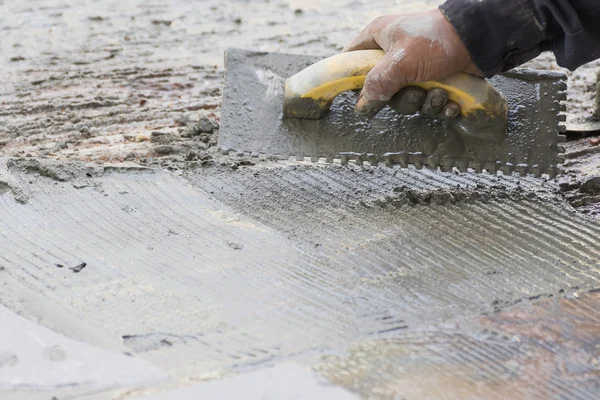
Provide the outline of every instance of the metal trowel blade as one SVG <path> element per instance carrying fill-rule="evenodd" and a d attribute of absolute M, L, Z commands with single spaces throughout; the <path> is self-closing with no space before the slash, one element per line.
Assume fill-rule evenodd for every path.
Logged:
<path fill-rule="evenodd" d="M 367 119 L 354 113 L 355 92 L 347 92 L 337 97 L 328 116 L 318 120 L 310 120 L 282 117 L 283 86 L 286 79 L 322 58 L 318 57 L 228 49 L 225 58 L 226 75 L 218 145 L 226 153 L 230 152 L 286 158 L 294 157 L 346 162 L 348 161 L 408 165 L 419 167 L 483 171 L 511 173 L 556 175 L 560 168 L 564 127 L 560 123 L 564 120 L 562 103 L 566 96 L 566 76 L 562 73 L 526 70 L 518 70 L 494 77 L 491 82 L 507 100 L 509 107 L 509 124 L 505 137 L 495 141 L 463 136 L 444 122 L 421 115 L 402 116 L 387 107 L 373 118 Z"/>

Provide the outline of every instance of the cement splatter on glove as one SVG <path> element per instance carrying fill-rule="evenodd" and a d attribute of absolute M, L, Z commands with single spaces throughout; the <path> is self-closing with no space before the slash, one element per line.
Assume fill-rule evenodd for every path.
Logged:
<path fill-rule="evenodd" d="M 372 22 L 348 45 L 344 48 L 344 52 L 373 49 L 382 49 L 386 53 L 382 60 L 369 72 L 356 105 L 356 112 L 371 117 L 388 104 L 402 114 L 413 114 L 419 111 L 430 116 L 446 119 L 455 118 L 460 112 L 459 104 L 448 100 L 448 94 L 445 90 L 438 88 L 427 91 L 423 89 L 406 85 L 412 82 L 420 82 L 443 79 L 461 72 L 482 76 L 481 72 L 472 61 L 468 51 L 455 30 L 438 8 L 423 12 L 379 17 Z"/>

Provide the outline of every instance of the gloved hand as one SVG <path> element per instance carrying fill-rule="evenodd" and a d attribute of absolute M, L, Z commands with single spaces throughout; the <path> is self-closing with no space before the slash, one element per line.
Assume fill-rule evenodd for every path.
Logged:
<path fill-rule="evenodd" d="M 409 83 L 443 79 L 461 72 L 484 76 L 473 62 L 465 46 L 454 28 L 438 8 L 423 12 L 379 17 L 372 22 L 348 45 L 344 48 L 343 52 L 372 49 L 383 49 L 386 54 L 382 59 L 368 74 L 356 105 L 357 113 L 367 116 L 373 116 L 387 104 L 402 114 L 413 114 L 419 111 L 430 116 L 447 119 L 453 118 L 459 114 L 460 108 L 458 104 L 448 100 L 448 93 L 442 89 L 426 90 L 412 86 L 402 87 Z"/>

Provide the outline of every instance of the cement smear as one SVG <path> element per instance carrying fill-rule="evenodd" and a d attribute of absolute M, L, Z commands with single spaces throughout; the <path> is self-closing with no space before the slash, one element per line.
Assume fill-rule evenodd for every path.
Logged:
<path fill-rule="evenodd" d="M 580 398 L 590 399 L 596 396 L 600 373 L 584 360 L 591 354 L 600 354 L 596 349 L 598 330 L 594 327 L 588 330 L 581 325 L 581 317 L 591 311 L 593 319 L 598 317 L 597 308 L 600 298 L 597 293 L 588 295 L 579 300 L 547 299 L 535 304 L 518 305 L 509 311 L 482 318 L 471 324 L 449 324 L 435 333 L 426 330 L 415 333 L 403 333 L 394 338 L 369 341 L 353 347 L 347 356 L 327 357 L 317 369 L 338 384 L 348 387 L 370 399 L 439 399 L 443 398 L 474 399 Z M 554 368 L 564 360 L 567 368 Z M 548 361 L 540 363 L 530 361 L 534 359 Z M 561 315 L 559 322 L 555 318 L 557 314 Z"/>
<path fill-rule="evenodd" d="M 329 373 L 353 346 L 432 331 L 432 336 L 442 338 L 437 323 L 471 323 L 480 316 L 510 310 L 511 305 L 600 288 L 599 253 L 594 239 L 600 232 L 597 222 L 578 216 L 556 195 L 557 187 L 539 180 L 487 175 L 441 173 L 426 170 L 303 165 L 266 163 L 235 169 L 224 167 L 185 171 L 184 176 L 157 170 L 152 173 L 105 172 L 83 178 L 91 165 L 60 166 L 70 180 L 57 180 L 63 175 L 43 163 L 44 175 L 25 162 L 15 163 L 10 174 L 32 194 L 28 204 L 19 204 L 9 193 L 0 197 L 0 278 L 5 284 L 1 301 L 30 319 L 38 315 L 37 301 L 25 300 L 24 293 L 32 292 L 55 309 L 43 313 L 42 324 L 60 329 L 66 336 L 105 347 L 117 342 L 120 350 L 158 366 L 167 373 L 193 382 L 259 370 L 290 360 L 306 367 L 317 366 L 331 381 L 364 395 L 365 391 L 356 387 L 362 374 L 349 367 L 346 382 Z M 375 373 L 380 361 L 363 360 L 360 368 Z M 124 397 L 146 394 L 148 389 L 142 387 L 132 392 L 118 391 Z M 507 197 L 487 196 L 503 187 Z M 394 197 L 418 200 L 394 205 Z M 70 269 L 85 263 L 78 274 Z M 390 352 L 390 362 L 396 363 L 395 352 Z M 535 393 L 544 393 L 544 384 Z"/>

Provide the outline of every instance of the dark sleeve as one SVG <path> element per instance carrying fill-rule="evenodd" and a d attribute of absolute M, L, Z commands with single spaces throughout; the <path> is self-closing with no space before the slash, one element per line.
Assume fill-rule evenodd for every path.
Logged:
<path fill-rule="evenodd" d="M 543 51 L 553 51 L 559 65 L 573 70 L 585 63 L 600 58 L 600 0 L 447 0 L 440 8 L 453 25 L 464 42 L 476 65 L 489 77 L 517 66 L 537 56 Z"/>

